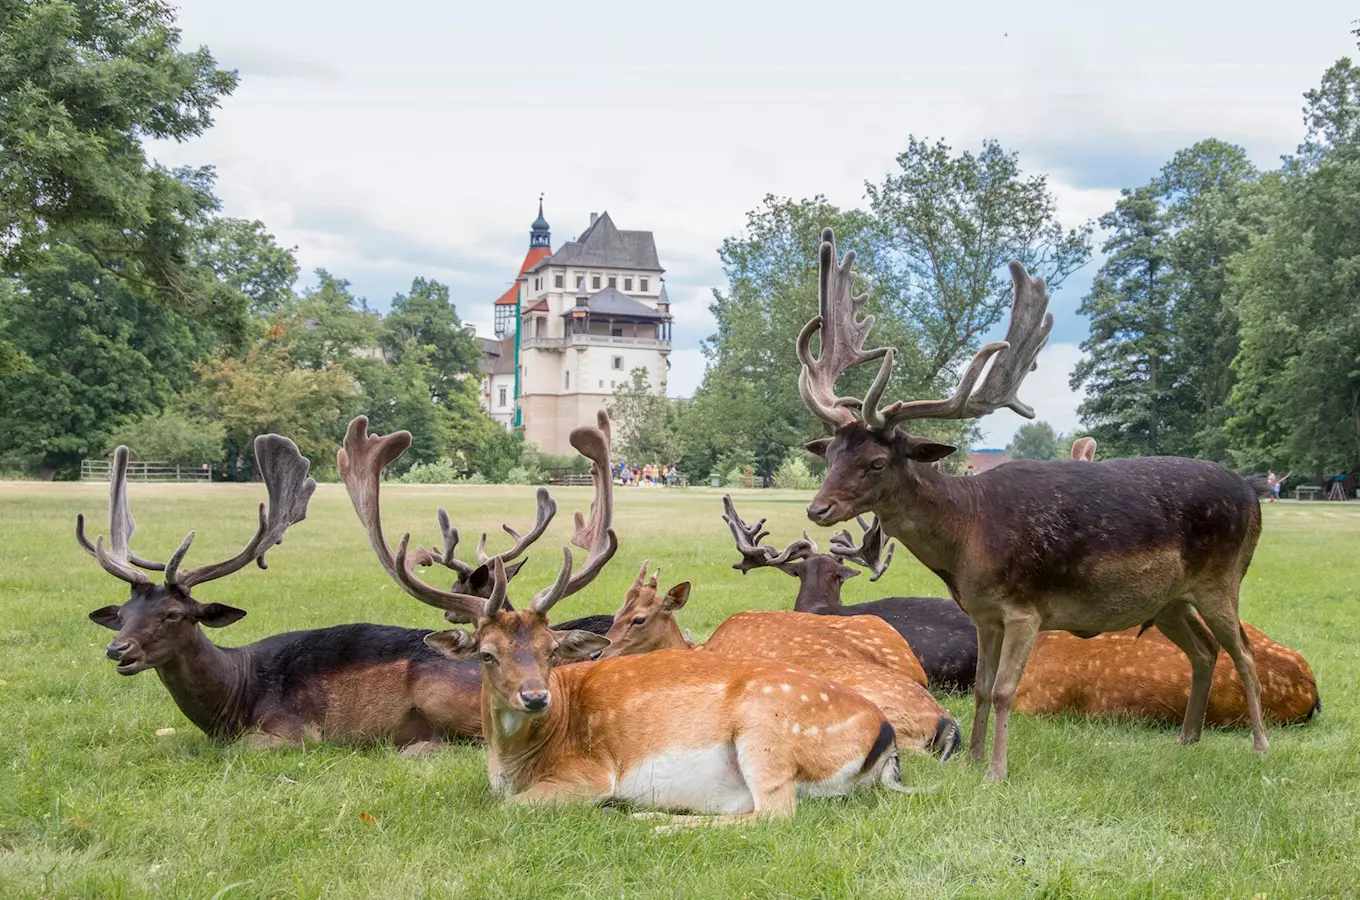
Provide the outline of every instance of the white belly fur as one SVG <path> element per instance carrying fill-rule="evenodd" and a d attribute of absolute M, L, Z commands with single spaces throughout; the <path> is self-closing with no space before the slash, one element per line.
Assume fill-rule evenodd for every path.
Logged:
<path fill-rule="evenodd" d="M 671 810 L 685 810 L 699 813 L 730 814 L 750 812 L 754 804 L 753 798 L 739 769 L 735 747 L 729 743 L 703 749 L 671 750 L 646 758 L 618 777 L 614 796 L 645 806 Z"/>

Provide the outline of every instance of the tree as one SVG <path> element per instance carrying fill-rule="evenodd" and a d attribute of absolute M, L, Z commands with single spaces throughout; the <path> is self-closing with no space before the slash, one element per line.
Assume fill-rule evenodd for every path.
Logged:
<path fill-rule="evenodd" d="M 1060 437 L 1047 422 L 1039 421 L 1025 424 L 1019 427 L 1006 450 L 1012 458 L 1032 460 L 1050 460 L 1058 458 L 1060 446 Z"/>
<path fill-rule="evenodd" d="M 1163 415 L 1168 383 L 1160 368 L 1171 350 L 1169 307 L 1172 287 L 1168 273 L 1167 225 L 1155 192 L 1147 187 L 1124 191 L 1114 210 L 1099 220 L 1111 234 L 1102 247 L 1108 258 L 1095 277 L 1091 292 L 1084 298 L 1078 311 L 1091 317 L 1091 335 L 1080 345 L 1087 354 L 1077 365 L 1070 379 L 1073 391 L 1085 387 L 1087 397 L 1078 408 L 1082 419 L 1099 443 L 1114 456 L 1157 455 L 1166 448 Z"/>
<path fill-rule="evenodd" d="M 482 356 L 482 350 L 475 336 L 464 327 L 449 299 L 448 287 L 438 282 L 418 277 L 414 279 L 409 294 L 394 296 L 388 316 L 383 321 L 381 345 L 389 360 L 399 362 L 408 348 L 421 347 L 434 375 L 430 385 L 431 396 L 439 402 L 446 402 L 454 391 L 454 382 L 463 376 L 477 372 Z"/>
<path fill-rule="evenodd" d="M 673 404 L 666 396 L 656 394 L 651 387 L 648 368 L 639 366 L 631 371 L 629 380 L 619 385 L 607 406 L 617 436 L 616 451 L 621 457 L 638 464 L 653 463 L 669 465 L 679 460 L 683 452 Z"/>
<path fill-rule="evenodd" d="M 0 453 L 24 455 L 45 476 L 77 477 L 82 458 L 104 454 L 114 429 L 130 420 L 162 409 L 174 393 L 190 386 L 195 361 L 209 354 L 208 334 L 185 317 L 166 310 L 107 274 L 87 255 L 67 245 L 58 245 L 30 257 L 29 265 L 13 290 L 0 293 L 0 330 L 28 361 L 23 369 L 0 379 Z"/>
<path fill-rule="evenodd" d="M 307 288 L 300 297 L 289 299 L 274 318 L 275 328 L 274 335 L 286 341 L 293 364 L 314 369 L 323 369 L 333 365 L 342 366 L 358 376 L 367 364 L 380 365 L 382 360 L 374 360 L 371 351 L 377 350 L 383 327 L 377 315 L 368 309 L 366 301 L 353 295 L 348 281 L 334 276 L 324 269 L 316 269 L 317 286 Z"/>
<path fill-rule="evenodd" d="M 262 222 L 220 217 L 207 223 L 195 247 L 195 256 L 212 274 L 218 285 L 244 299 L 249 315 L 256 318 L 267 318 L 288 306 L 293 297 L 293 289 L 299 271 L 295 256 L 296 248 L 280 248 Z M 325 270 L 318 270 L 319 277 Z"/>
<path fill-rule="evenodd" d="M 146 461 L 164 461 L 182 463 L 215 463 L 221 461 L 224 455 L 225 427 L 221 422 L 193 419 L 173 409 L 140 418 L 117 429 L 110 442 L 110 452 L 119 444 L 127 445 L 135 458 Z"/>
<path fill-rule="evenodd" d="M 130 289 L 144 292 L 176 310 L 194 313 L 227 333 L 241 333 L 245 309 L 223 303 L 225 295 L 203 290 L 209 284 L 193 271 L 190 250 L 216 202 L 211 193 L 211 171 L 168 170 L 147 160 L 142 141 L 153 139 L 186 140 L 210 128 L 214 107 L 236 87 L 236 73 L 219 70 L 206 48 L 182 53 L 171 7 L 157 0 L 12 0 L 0 4 L 0 184 L 0 267 L 12 273 L 30 265 L 53 243 L 69 243 Z"/>

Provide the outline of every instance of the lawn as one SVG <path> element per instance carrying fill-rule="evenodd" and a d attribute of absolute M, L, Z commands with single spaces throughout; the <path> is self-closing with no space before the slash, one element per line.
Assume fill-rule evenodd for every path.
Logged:
<path fill-rule="evenodd" d="M 1137 724 L 1015 717 L 1012 728 L 1009 784 L 982 785 L 980 766 L 907 760 L 903 779 L 941 789 L 920 798 L 873 792 L 845 800 L 806 800 L 792 822 L 660 836 L 646 823 L 600 809 L 511 809 L 489 794 L 482 750 L 462 745 L 419 759 L 400 759 L 391 747 L 251 751 L 209 743 L 180 713 L 152 673 L 120 678 L 101 652 L 111 634 L 86 620 L 88 610 L 125 599 L 127 589 L 78 549 L 72 531 L 77 511 L 103 522 L 108 489 L 98 485 L 0 484 L 0 888 L 5 896 L 330 897 L 885 897 L 1342 897 L 1360 894 L 1360 716 L 1349 704 L 1360 677 L 1355 635 L 1360 624 L 1360 505 L 1278 504 L 1265 506 L 1265 533 L 1243 593 L 1243 617 L 1305 654 L 1319 678 L 1324 714 L 1306 727 L 1270 729 L 1271 754 L 1257 758 L 1245 731 L 1209 730 L 1199 746 L 1178 749 L 1174 730 Z M 341 487 L 324 484 L 265 572 L 253 568 L 199 589 L 199 598 L 245 607 L 251 615 L 213 638 L 234 645 L 285 630 L 359 621 L 439 628 L 439 614 L 400 593 L 378 566 Z M 662 565 L 665 584 L 688 579 L 696 586 L 681 621 L 701 637 L 736 610 L 791 606 L 796 582 L 775 571 L 738 574 L 717 491 L 619 491 L 616 520 L 622 549 L 598 582 L 557 609 L 558 618 L 615 610 L 644 557 Z M 253 531 L 259 486 L 132 486 L 138 552 L 163 559 L 191 528 L 199 532 L 188 564 L 234 554 Z M 532 519 L 529 488 L 385 488 L 388 535 L 411 529 L 428 544 L 436 535 L 434 511 L 443 504 L 466 535 Z M 586 489 L 560 489 L 558 518 L 511 592 L 519 600 L 549 581 L 573 511 L 589 501 Z M 903 551 L 884 580 L 847 582 L 846 603 L 896 594 L 938 594 L 943 586 Z M 738 508 L 750 521 L 766 515 L 781 546 L 806 526 L 803 495 L 739 491 Z M 943 697 L 967 732 L 972 699 Z M 829 531 L 809 529 L 825 548 Z"/>

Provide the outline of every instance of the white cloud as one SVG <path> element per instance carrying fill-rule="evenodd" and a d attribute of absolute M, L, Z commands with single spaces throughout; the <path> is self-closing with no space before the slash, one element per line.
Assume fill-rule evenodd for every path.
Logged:
<path fill-rule="evenodd" d="M 1083 354 L 1077 344 L 1060 343 L 1047 345 L 1038 359 L 1038 368 L 1027 377 L 1020 391 L 1020 398 L 1035 409 L 1035 421 L 1047 421 L 1058 433 L 1071 432 L 1079 427 L 1077 408 L 1082 399 L 1081 394 L 1072 390 L 1069 385 L 1070 375 Z M 1019 427 L 1029 421 L 1009 410 L 1002 410 L 984 418 L 980 423 L 983 432 L 982 447 L 1005 447 Z"/>
<path fill-rule="evenodd" d="M 691 396 L 701 383 L 707 366 L 707 361 L 700 349 L 673 349 L 669 357 L 671 366 L 667 378 L 667 392 L 669 396 L 675 398 Z"/>

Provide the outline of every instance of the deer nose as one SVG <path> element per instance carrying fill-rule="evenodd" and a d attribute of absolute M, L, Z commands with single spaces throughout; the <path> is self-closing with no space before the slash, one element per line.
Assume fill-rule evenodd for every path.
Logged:
<path fill-rule="evenodd" d="M 109 644 L 106 649 L 106 657 L 112 660 L 119 661 L 131 647 L 131 641 L 114 641 Z"/>
<path fill-rule="evenodd" d="M 531 711 L 538 711 L 544 709 L 549 705 L 550 699 L 549 691 L 545 689 L 540 689 L 536 690 L 524 690 L 520 692 L 519 696 L 526 710 Z"/>
<path fill-rule="evenodd" d="M 829 513 L 831 508 L 830 504 L 818 504 L 814 503 L 808 505 L 806 511 L 809 518 L 813 520 L 820 520 Z"/>

